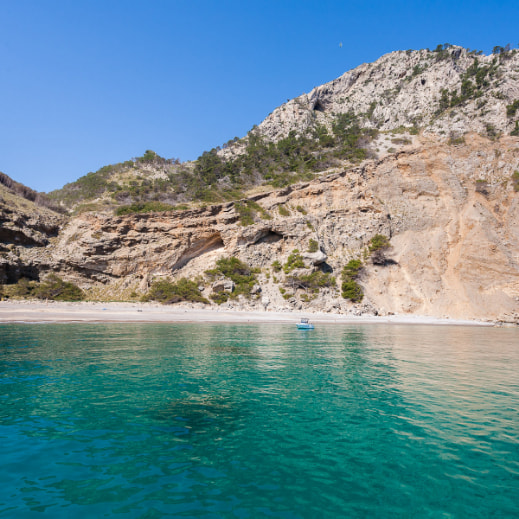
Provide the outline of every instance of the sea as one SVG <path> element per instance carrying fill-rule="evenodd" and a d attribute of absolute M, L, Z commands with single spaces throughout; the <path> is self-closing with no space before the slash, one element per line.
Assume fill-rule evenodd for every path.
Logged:
<path fill-rule="evenodd" d="M 368 324 L 360 325 L 318 325 L 310 332 L 285 324 L 68 324 L 0 324 L 0 517 L 21 519 L 52 518 L 285 518 L 519 518 L 519 329 L 485 327 Z"/>

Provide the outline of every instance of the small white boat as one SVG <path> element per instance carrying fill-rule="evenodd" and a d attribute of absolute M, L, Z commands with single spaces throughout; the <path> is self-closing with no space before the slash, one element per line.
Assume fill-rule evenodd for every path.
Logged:
<path fill-rule="evenodd" d="M 297 328 L 300 329 L 304 329 L 309 330 L 314 329 L 314 325 L 310 323 L 308 318 L 301 318 L 301 320 L 298 324 L 297 322 Z"/>

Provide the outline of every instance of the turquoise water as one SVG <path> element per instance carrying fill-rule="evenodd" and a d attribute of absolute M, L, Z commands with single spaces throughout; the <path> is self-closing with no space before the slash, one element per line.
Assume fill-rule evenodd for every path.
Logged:
<path fill-rule="evenodd" d="M 364 517 L 499 518 L 519 516 L 519 330 L 488 328 L 366 325 L 362 326 L 318 326 L 313 332 L 299 331 L 288 325 L 115 324 L 0 325 L 0 517 L 49 518 L 325 518 Z"/>

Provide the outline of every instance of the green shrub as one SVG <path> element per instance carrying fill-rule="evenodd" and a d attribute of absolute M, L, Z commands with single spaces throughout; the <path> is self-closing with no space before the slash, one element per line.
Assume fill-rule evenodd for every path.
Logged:
<path fill-rule="evenodd" d="M 275 272 L 277 272 L 281 271 L 282 267 L 281 263 L 277 260 L 276 260 L 272 263 L 272 267 Z"/>
<path fill-rule="evenodd" d="M 24 277 L 21 277 L 18 281 L 14 286 L 11 292 L 13 296 L 18 297 L 28 297 L 31 293 L 35 285 L 35 283 Z"/>
<path fill-rule="evenodd" d="M 458 145 L 465 144 L 465 135 L 457 136 L 453 133 L 452 132 L 449 138 L 448 143 L 448 144 L 453 146 Z"/>
<path fill-rule="evenodd" d="M 252 209 L 249 205 L 238 202 L 233 205 L 238 214 L 240 222 L 240 225 L 245 226 L 254 225 L 254 213 Z"/>
<path fill-rule="evenodd" d="M 313 293 L 318 293 L 321 288 L 336 286 L 336 279 L 328 273 L 324 273 L 318 270 L 309 274 L 304 274 L 297 276 L 292 275 L 288 276 L 285 283 L 290 286 L 293 290 L 302 289 L 307 290 Z"/>
<path fill-rule="evenodd" d="M 62 301 L 79 301 L 84 299 L 84 293 L 78 286 L 70 282 L 64 281 L 55 274 L 52 273 L 47 276 L 45 280 L 40 283 L 23 278 L 19 280 L 10 293 L 16 297 L 34 297 L 40 299 L 44 299 Z"/>
<path fill-rule="evenodd" d="M 379 265 L 386 265 L 387 259 L 385 254 L 387 250 L 390 246 L 389 238 L 381 234 L 377 234 L 372 237 L 368 245 L 368 249 L 373 263 Z"/>
<path fill-rule="evenodd" d="M 293 270 L 297 268 L 306 268 L 304 263 L 303 258 L 298 249 L 294 249 L 287 259 L 287 261 L 283 267 L 285 274 L 287 274 Z"/>
<path fill-rule="evenodd" d="M 290 212 L 287 207 L 283 205 L 279 205 L 278 207 L 278 211 L 281 216 L 290 216 Z"/>
<path fill-rule="evenodd" d="M 297 211 L 304 215 L 308 214 L 307 213 L 307 212 L 302 206 L 298 205 L 296 208 Z"/>
<path fill-rule="evenodd" d="M 70 282 L 64 281 L 55 274 L 50 274 L 45 280 L 45 281 L 38 284 L 33 288 L 32 293 L 33 296 L 39 299 L 45 299 L 61 301 L 79 301 L 84 299 L 84 293 L 78 286 Z"/>
<path fill-rule="evenodd" d="M 426 70 L 427 66 L 428 65 L 423 66 L 420 64 L 418 64 L 413 67 L 412 76 L 413 77 L 414 77 L 421 74 Z"/>
<path fill-rule="evenodd" d="M 408 145 L 412 143 L 411 139 L 400 137 L 391 139 L 392 144 L 403 145 Z"/>
<path fill-rule="evenodd" d="M 313 239 L 311 239 L 310 238 L 308 247 L 307 252 L 312 253 L 316 252 L 319 250 L 319 246 L 317 241 Z"/>
<path fill-rule="evenodd" d="M 142 163 L 153 163 L 164 164 L 168 161 L 167 160 L 160 156 L 155 152 L 152 150 L 146 150 L 143 156 L 141 157 L 136 158 L 136 161 Z"/>
<path fill-rule="evenodd" d="M 486 123 L 485 128 L 487 137 L 492 140 L 496 140 L 499 136 L 499 132 L 498 131 L 493 124 L 489 123 Z"/>
<path fill-rule="evenodd" d="M 262 207 L 256 202 L 251 200 L 248 200 L 244 202 L 237 202 L 233 205 L 239 216 L 241 226 L 248 226 L 254 224 L 254 218 L 256 214 L 259 214 L 260 218 L 265 219 L 272 219 L 271 215 Z"/>
<path fill-rule="evenodd" d="M 506 113 L 507 117 L 511 118 L 515 116 L 517 111 L 519 110 L 519 100 L 515 100 L 515 101 L 506 107 Z"/>
<path fill-rule="evenodd" d="M 228 301 L 229 297 L 228 293 L 224 291 L 218 291 L 211 294 L 210 297 L 215 303 L 219 305 L 224 303 Z"/>
<path fill-rule="evenodd" d="M 189 280 L 186 278 L 182 278 L 174 283 L 169 279 L 161 279 L 153 282 L 148 293 L 141 299 L 144 301 L 157 301 L 166 304 L 170 304 L 182 301 L 184 301 L 208 303 L 208 300 L 201 295 L 198 288 L 199 284 L 195 281 Z"/>
<path fill-rule="evenodd" d="M 351 259 L 348 263 L 343 269 L 342 274 L 342 279 L 351 279 L 356 280 L 359 275 L 363 267 L 361 260 L 357 259 Z"/>
<path fill-rule="evenodd" d="M 374 252 L 379 250 L 386 249 L 390 246 L 390 243 L 388 237 L 384 235 L 380 234 L 376 234 L 376 235 L 372 237 L 369 243 L 368 247 L 370 252 Z"/>
<path fill-rule="evenodd" d="M 348 281 L 344 281 L 341 286 L 342 296 L 343 298 L 351 300 L 353 302 L 361 302 L 364 296 L 362 288 L 357 282 L 353 280 Z"/>
<path fill-rule="evenodd" d="M 363 291 L 361 286 L 357 282 L 357 280 L 363 267 L 362 262 L 358 259 L 351 259 L 343 269 L 341 274 L 342 278 L 341 292 L 343 298 L 351 300 L 353 302 L 360 302 L 363 298 Z"/>
<path fill-rule="evenodd" d="M 177 210 L 177 207 L 157 201 L 151 201 L 147 202 L 141 203 L 136 203 L 129 205 L 124 205 L 117 208 L 115 212 L 117 216 L 139 213 L 157 212 L 161 212 Z"/>
<path fill-rule="evenodd" d="M 257 282 L 256 276 L 250 267 L 235 256 L 230 258 L 222 258 L 217 261 L 215 269 L 207 270 L 205 273 L 211 280 L 221 276 L 231 279 L 235 285 L 234 291 L 230 294 L 226 294 L 217 297 L 224 302 L 229 298 L 235 299 L 240 295 L 250 298 L 252 289 Z M 213 296 L 210 297 L 215 300 Z"/>
<path fill-rule="evenodd" d="M 361 128 L 357 117 L 354 112 L 350 112 L 337 115 L 332 125 L 332 129 L 335 137 L 335 147 L 334 156 L 341 159 L 345 159 L 354 162 L 358 162 L 366 158 L 367 154 L 364 147 L 376 134 L 377 130 Z"/>

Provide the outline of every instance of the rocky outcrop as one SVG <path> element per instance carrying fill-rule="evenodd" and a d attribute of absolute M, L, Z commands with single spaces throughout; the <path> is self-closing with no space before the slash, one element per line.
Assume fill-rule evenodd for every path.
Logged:
<path fill-rule="evenodd" d="M 49 245 L 53 239 L 57 237 L 61 227 L 65 221 L 65 217 L 20 196 L 12 190 L 0 184 L 0 284 L 16 282 L 20 277 L 26 277 L 32 279 L 38 279 L 40 269 L 33 263 L 31 254 L 21 254 L 27 249 L 43 248 Z"/>

